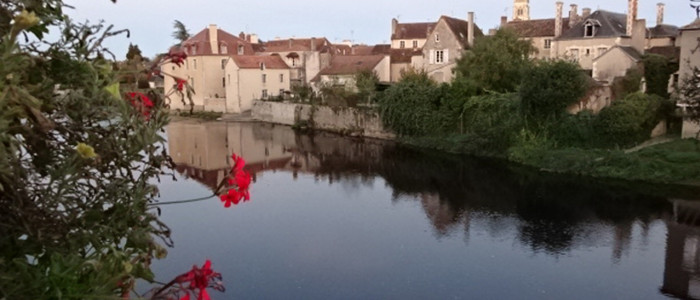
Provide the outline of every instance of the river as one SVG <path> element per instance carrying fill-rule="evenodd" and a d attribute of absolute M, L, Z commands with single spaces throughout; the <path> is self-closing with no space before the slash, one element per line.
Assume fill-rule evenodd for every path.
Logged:
<path fill-rule="evenodd" d="M 196 198 L 210 194 L 229 170 L 231 152 L 243 156 L 253 177 L 250 190 L 251 200 L 225 209 L 217 197 L 198 202 L 161 206 L 161 219 L 172 228 L 174 244 L 167 258 L 152 264 L 158 280 L 165 281 L 210 258 L 214 270 L 223 273 L 226 293 L 211 292 L 213 299 L 635 299 L 700 298 L 700 203 L 674 196 L 660 196 L 641 191 L 652 191 L 565 175 L 545 175 L 501 162 L 406 148 L 387 141 L 352 139 L 325 133 L 311 135 L 297 134 L 288 127 L 268 124 L 179 121 L 167 126 L 168 149 L 177 166 L 176 181 L 164 177 L 159 184 L 162 201 Z"/>

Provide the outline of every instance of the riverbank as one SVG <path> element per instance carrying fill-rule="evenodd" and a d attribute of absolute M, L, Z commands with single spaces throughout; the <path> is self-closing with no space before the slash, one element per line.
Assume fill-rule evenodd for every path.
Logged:
<path fill-rule="evenodd" d="M 671 141 L 654 145 L 635 151 L 626 151 L 622 149 L 590 149 L 572 148 L 550 149 L 542 147 L 515 147 L 508 149 L 507 153 L 493 153 L 465 148 L 463 142 L 456 138 L 401 138 L 400 142 L 411 146 L 454 153 L 502 159 L 541 171 L 551 173 L 568 174 L 603 179 L 617 179 L 629 181 L 637 181 L 660 184 L 671 184 L 692 187 L 700 187 L 700 141 L 692 139 L 684 139 L 676 138 Z"/>

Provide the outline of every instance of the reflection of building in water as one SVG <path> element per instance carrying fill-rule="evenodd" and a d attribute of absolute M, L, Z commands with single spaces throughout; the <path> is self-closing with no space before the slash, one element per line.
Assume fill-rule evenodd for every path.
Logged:
<path fill-rule="evenodd" d="M 294 132 L 286 128 L 245 123 L 233 123 L 213 122 L 209 123 L 189 122 L 174 122 L 167 127 L 169 150 L 179 172 L 204 184 L 213 190 L 229 172 L 231 165 L 231 154 L 235 153 L 243 157 L 246 161 L 246 170 L 250 171 L 254 177 L 260 172 L 264 170 L 290 169 L 294 170 L 306 168 L 308 160 L 299 159 L 298 155 L 294 155 L 295 139 Z"/>
<path fill-rule="evenodd" d="M 665 267 L 663 285 L 660 291 L 684 299 L 700 299 L 700 202 L 696 201 L 678 200 L 672 200 L 674 215 L 673 220 L 669 221 L 667 225 L 668 229 Z"/>

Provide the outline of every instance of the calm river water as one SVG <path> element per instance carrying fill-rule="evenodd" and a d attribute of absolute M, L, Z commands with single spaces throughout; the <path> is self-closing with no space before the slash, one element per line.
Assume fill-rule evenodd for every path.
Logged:
<path fill-rule="evenodd" d="M 202 202 L 162 206 L 162 220 L 171 227 L 175 244 L 166 259 L 154 262 L 154 271 L 163 282 L 210 258 L 214 269 L 222 273 L 227 290 L 224 294 L 212 292 L 213 299 L 663 299 L 671 297 L 700 299 L 700 226 L 700 204 L 679 198 L 644 195 L 635 189 L 605 187 L 603 183 L 564 176 L 542 175 L 496 162 L 405 148 L 383 141 L 351 139 L 323 133 L 312 136 L 295 134 L 289 127 L 252 123 L 201 123 L 186 121 L 171 124 L 167 129 L 170 153 L 177 164 L 177 182 L 164 178 L 160 185 L 162 201 L 196 198 L 210 194 L 228 170 L 232 151 L 244 157 L 254 178 L 250 191 L 252 200 L 226 209 L 216 197 Z"/>

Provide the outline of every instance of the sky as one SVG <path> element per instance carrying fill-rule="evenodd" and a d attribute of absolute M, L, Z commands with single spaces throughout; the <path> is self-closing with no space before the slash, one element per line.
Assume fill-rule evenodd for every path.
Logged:
<path fill-rule="evenodd" d="M 435 22 L 442 14 L 466 20 L 468 11 L 475 11 L 475 23 L 485 31 L 498 26 L 502 15 L 512 16 L 513 0 L 356 0 L 351 1 L 319 0 L 286 1 L 276 0 L 241 1 L 237 0 L 118 0 L 116 4 L 108 0 L 64 0 L 67 4 L 75 7 L 66 11 L 76 21 L 87 21 L 95 22 L 102 20 L 118 29 L 127 28 L 131 33 L 130 39 L 120 35 L 112 38 L 104 44 L 120 59 L 125 56 L 129 43 L 138 45 L 145 57 L 152 57 L 168 49 L 175 41 L 172 37 L 174 19 L 183 22 L 193 35 L 214 23 L 220 28 L 235 35 L 241 32 L 255 33 L 263 40 L 272 40 L 276 38 L 305 37 L 325 37 L 334 43 L 349 40 L 359 44 L 369 44 L 388 43 L 390 39 L 391 19 L 396 18 L 401 22 Z M 690 0 L 666 0 L 664 23 L 681 26 L 691 23 L 696 18 L 695 11 L 689 7 Z M 582 8 L 600 9 L 622 13 L 627 13 L 627 0 L 578 0 L 564 1 L 564 15 L 568 14 L 570 4 L 578 4 L 580 15 Z M 531 18 L 554 18 L 556 0 L 530 0 Z M 646 19 L 648 27 L 655 25 L 657 0 L 639 0 L 639 18 Z"/>

